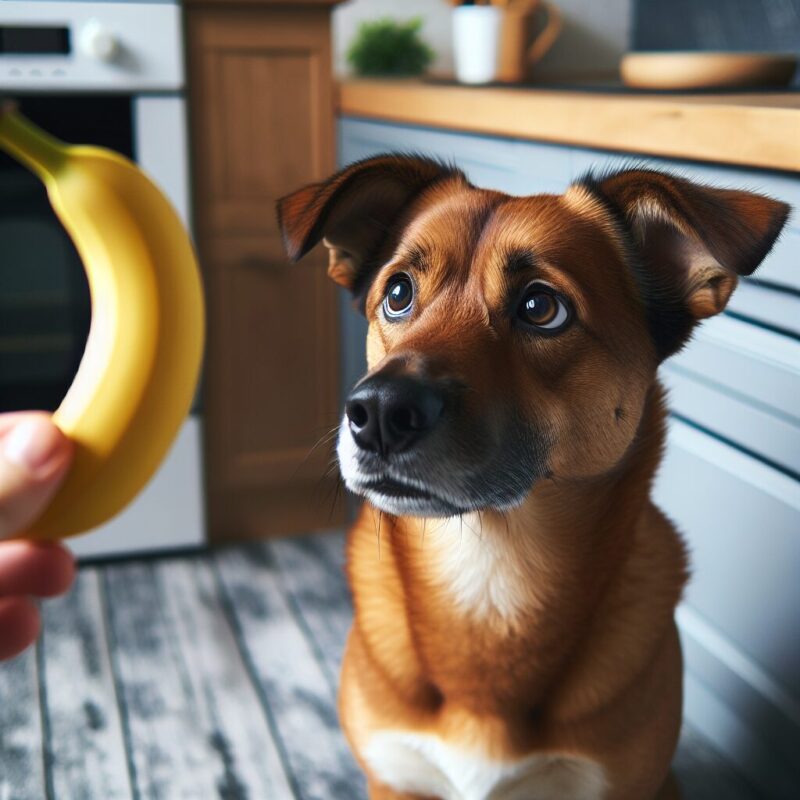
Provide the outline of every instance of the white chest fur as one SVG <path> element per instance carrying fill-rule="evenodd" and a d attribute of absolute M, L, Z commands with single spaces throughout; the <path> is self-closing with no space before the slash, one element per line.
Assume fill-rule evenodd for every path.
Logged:
<path fill-rule="evenodd" d="M 510 622 L 536 602 L 530 576 L 537 557 L 534 537 L 514 535 L 504 529 L 482 530 L 484 524 L 473 514 L 449 519 L 430 532 L 429 556 L 442 584 L 457 607 L 464 612 L 480 618 L 496 615 Z"/>
<path fill-rule="evenodd" d="M 606 784 L 603 768 L 595 762 L 574 756 L 551 754 L 534 755 L 514 761 L 496 761 L 485 758 L 481 753 L 453 747 L 436 736 L 402 731 L 381 731 L 372 735 L 363 754 L 372 772 L 378 780 L 396 791 L 438 797 L 444 800 L 584 800 L 602 800 Z"/>

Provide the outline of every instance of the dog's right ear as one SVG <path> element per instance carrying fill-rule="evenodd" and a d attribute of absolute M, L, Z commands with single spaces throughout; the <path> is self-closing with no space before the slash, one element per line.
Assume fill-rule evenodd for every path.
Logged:
<path fill-rule="evenodd" d="M 369 260 L 392 230 L 403 208 L 424 189 L 447 178 L 456 178 L 466 183 L 465 175 L 455 168 L 431 159 L 415 156 L 383 155 L 356 162 L 323 182 L 309 185 L 279 200 L 277 206 L 278 219 L 288 256 L 296 262 L 322 239 L 329 250 L 329 274 L 333 280 L 358 295 L 368 280 Z"/>
<path fill-rule="evenodd" d="M 752 274 L 770 251 L 786 222 L 790 209 L 787 204 L 753 192 L 710 187 L 668 174 L 645 169 L 629 169 L 607 175 L 598 180 L 588 176 L 582 185 L 606 204 L 627 232 L 639 257 L 634 263 L 633 270 L 639 284 L 650 330 L 660 360 L 675 353 L 686 344 L 696 323 L 723 311 L 740 277 Z"/>

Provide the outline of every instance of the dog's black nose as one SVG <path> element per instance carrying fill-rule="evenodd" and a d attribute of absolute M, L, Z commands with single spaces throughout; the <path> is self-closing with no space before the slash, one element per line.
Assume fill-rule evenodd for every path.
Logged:
<path fill-rule="evenodd" d="M 408 449 L 432 429 L 441 415 L 444 405 L 443 397 L 436 388 L 415 378 L 376 375 L 359 384 L 353 391 L 344 406 L 354 440 L 359 447 L 385 456 Z"/>

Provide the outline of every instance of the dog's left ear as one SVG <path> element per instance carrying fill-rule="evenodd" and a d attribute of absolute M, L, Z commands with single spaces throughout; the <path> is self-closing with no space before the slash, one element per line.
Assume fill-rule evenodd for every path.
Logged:
<path fill-rule="evenodd" d="M 336 282 L 349 289 L 357 296 L 362 293 L 368 280 L 369 260 L 393 231 L 404 207 L 423 190 L 447 178 L 452 178 L 467 183 L 463 173 L 451 166 L 423 157 L 388 154 L 356 162 L 323 182 L 309 185 L 280 199 L 277 206 L 278 220 L 287 252 L 293 261 L 298 260 L 322 239 L 329 250 L 329 275 Z"/>
<path fill-rule="evenodd" d="M 751 192 L 711 188 L 661 173 L 644 170 L 628 170 L 609 176 L 588 186 L 609 201 L 624 217 L 634 237 L 642 261 L 640 281 L 646 305 L 664 306 L 648 309 L 648 316 L 666 314 L 673 317 L 673 331 L 662 331 L 661 340 L 656 342 L 663 358 L 679 349 L 688 337 L 694 322 L 719 313 L 724 309 L 741 275 L 750 275 L 768 254 L 784 225 L 791 208 L 786 204 Z M 676 324 L 683 308 L 684 325 Z"/>

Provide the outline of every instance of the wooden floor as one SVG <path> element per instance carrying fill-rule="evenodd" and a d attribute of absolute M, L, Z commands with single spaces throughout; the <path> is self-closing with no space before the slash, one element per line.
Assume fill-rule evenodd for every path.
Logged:
<path fill-rule="evenodd" d="M 358 800 L 365 796 L 364 783 L 339 730 L 334 706 L 338 669 L 351 612 L 342 570 L 342 537 L 317 535 L 221 550 L 208 555 L 125 562 L 82 568 L 73 593 L 44 605 L 44 632 L 38 647 L 0 666 L 0 800 L 114 800 L 125 798 L 164 800 Z M 687 800 L 752 800 L 757 797 L 694 731 L 685 729 L 675 766 Z"/>

